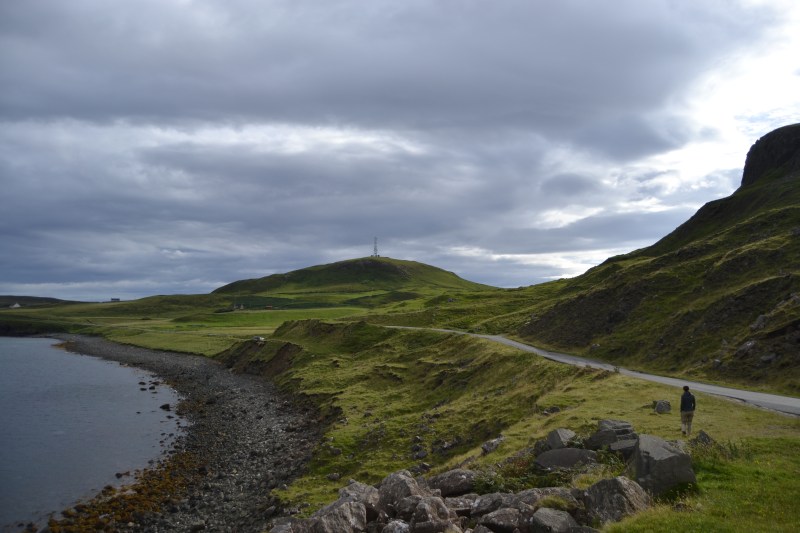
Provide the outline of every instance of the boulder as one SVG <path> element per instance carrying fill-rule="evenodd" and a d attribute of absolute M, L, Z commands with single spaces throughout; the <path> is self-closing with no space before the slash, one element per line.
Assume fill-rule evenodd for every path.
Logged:
<path fill-rule="evenodd" d="M 456 496 L 466 494 L 474 491 L 475 487 L 476 472 L 471 470 L 463 469 L 454 469 L 432 477 L 428 481 L 429 487 L 440 490 L 442 496 Z"/>
<path fill-rule="evenodd" d="M 701 446 L 712 447 L 716 445 L 716 441 L 709 435 L 704 431 L 700 430 L 696 436 L 688 442 L 692 446 Z"/>
<path fill-rule="evenodd" d="M 629 439 L 631 440 L 622 440 L 611 443 L 608 447 L 609 451 L 619 454 L 627 462 L 632 456 L 636 446 L 637 440 Z"/>
<path fill-rule="evenodd" d="M 421 498 L 416 507 L 413 513 L 411 521 L 412 529 L 414 529 L 414 524 L 435 521 L 444 521 L 455 520 L 458 518 L 455 512 L 449 509 L 441 497 L 436 497 L 430 496 Z"/>
<path fill-rule="evenodd" d="M 372 519 L 377 516 L 378 512 L 379 496 L 379 491 L 373 486 L 354 481 L 339 490 L 339 500 L 358 502 L 363 503 L 367 511 L 368 519 Z"/>
<path fill-rule="evenodd" d="M 413 496 L 408 496 L 394 503 L 395 517 L 401 520 L 410 521 L 412 518 L 417 506 L 423 497 L 418 495 L 411 495 Z"/>
<path fill-rule="evenodd" d="M 445 503 L 449 509 L 453 510 L 458 516 L 470 516 L 472 505 L 478 497 L 475 493 L 474 494 L 466 495 L 454 497 L 448 497 L 444 498 Z"/>
<path fill-rule="evenodd" d="M 513 508 L 502 508 L 487 514 L 481 517 L 478 523 L 488 528 L 495 533 L 511 533 L 519 529 L 520 521 L 520 511 Z"/>
<path fill-rule="evenodd" d="M 516 494 L 517 500 L 532 507 L 539 507 L 542 500 L 546 498 L 557 498 L 563 501 L 564 505 L 569 509 L 575 509 L 582 508 L 582 501 L 583 497 L 582 493 L 579 489 L 575 489 L 576 493 L 574 494 L 572 489 L 565 487 L 544 487 L 538 488 L 526 489 Z M 581 498 L 581 500 L 576 499 L 576 494 Z"/>
<path fill-rule="evenodd" d="M 503 507 L 509 507 L 513 505 L 515 501 L 515 496 L 511 494 L 501 493 L 491 493 L 489 494 L 481 495 L 474 500 L 470 512 L 470 517 L 474 518 L 478 518 L 484 515 L 492 512 Z"/>
<path fill-rule="evenodd" d="M 620 476 L 615 478 L 601 480 L 590 487 L 585 491 L 584 502 L 588 516 L 593 521 L 597 521 L 603 524 L 614 521 L 618 521 L 625 517 L 649 508 L 652 502 L 649 496 L 639 484 L 625 477 Z"/>
<path fill-rule="evenodd" d="M 653 435 L 640 435 L 627 469 L 629 476 L 650 494 L 658 496 L 674 488 L 685 484 L 696 483 L 696 477 L 691 465 L 691 457 L 676 445 Z"/>
<path fill-rule="evenodd" d="M 345 502 L 332 509 L 328 509 L 325 513 L 318 516 L 314 516 L 310 521 L 308 531 L 311 533 L 340 533 L 345 531 L 355 533 L 365 532 L 367 523 L 366 510 L 364 504 L 357 502 Z"/>
<path fill-rule="evenodd" d="M 653 406 L 654 410 L 657 414 L 666 414 L 671 412 L 671 403 L 667 400 L 658 400 L 653 402 Z"/>
<path fill-rule="evenodd" d="M 481 445 L 482 455 L 485 455 L 492 452 L 496 450 L 499 446 L 505 439 L 502 435 L 486 442 Z"/>
<path fill-rule="evenodd" d="M 571 441 L 576 438 L 576 433 L 574 431 L 564 428 L 559 428 L 552 431 L 547 435 L 546 440 L 550 448 L 554 450 L 568 447 Z"/>
<path fill-rule="evenodd" d="M 536 457 L 534 464 L 543 470 L 560 469 L 569 469 L 584 465 L 593 464 L 597 463 L 597 455 L 595 451 L 576 448 L 560 448 L 562 449 L 551 450 L 543 453 Z"/>
<path fill-rule="evenodd" d="M 580 526 L 568 512 L 547 508 L 541 508 L 534 513 L 527 526 L 527 530 L 533 533 L 567 533 Z"/>
<path fill-rule="evenodd" d="M 391 520 L 381 531 L 381 533 L 410 533 L 410 527 L 408 523 L 398 520 Z"/>
<path fill-rule="evenodd" d="M 386 512 L 390 516 L 394 516 L 394 505 L 405 497 L 412 496 L 426 496 L 428 491 L 420 487 L 417 482 L 408 471 L 404 470 L 390 474 L 382 480 L 378 489 L 379 495 L 378 510 Z"/>
<path fill-rule="evenodd" d="M 629 422 L 617 420 L 606 419 L 598 422 L 598 430 L 590 436 L 585 443 L 586 448 L 593 450 L 598 450 L 609 446 L 613 443 L 622 440 L 635 440 L 637 436 Z"/>

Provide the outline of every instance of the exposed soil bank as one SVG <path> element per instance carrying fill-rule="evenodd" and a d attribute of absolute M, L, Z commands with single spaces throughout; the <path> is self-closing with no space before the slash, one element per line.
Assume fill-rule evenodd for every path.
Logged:
<path fill-rule="evenodd" d="M 117 344 L 101 338 L 60 334 L 53 337 L 66 341 L 68 350 L 95 356 L 146 369 L 156 374 L 178 391 L 183 399 L 180 406 L 170 406 L 190 421 L 189 428 L 162 460 L 152 468 L 138 474 L 136 483 L 119 491 L 109 489 L 90 502 L 64 512 L 65 518 L 49 523 L 49 531 L 142 531 L 155 532 L 178 531 L 262 532 L 270 519 L 281 512 L 278 504 L 269 494 L 272 489 L 287 483 L 301 473 L 321 435 L 322 426 L 313 407 L 287 395 L 265 380 L 246 375 L 234 374 L 218 362 L 199 356 L 157 351 Z"/>

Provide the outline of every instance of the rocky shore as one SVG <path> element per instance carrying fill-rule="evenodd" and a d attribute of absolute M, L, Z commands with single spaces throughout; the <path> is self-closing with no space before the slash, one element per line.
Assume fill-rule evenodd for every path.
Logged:
<path fill-rule="evenodd" d="M 280 505 L 270 495 L 270 491 L 285 484 L 301 473 L 321 435 L 322 425 L 313 406 L 283 393 L 266 380 L 233 373 L 217 362 L 203 357 L 157 351 L 117 344 L 100 338 L 74 335 L 57 335 L 70 351 L 104 358 L 151 371 L 179 392 L 182 399 L 180 406 L 169 406 L 188 420 L 190 426 L 158 463 L 137 475 L 134 484 L 120 489 L 108 488 L 91 501 L 66 510 L 47 524 L 46 531 L 127 531 L 168 532 L 181 531 L 260 532 L 266 529 L 268 521 L 281 513 Z"/>

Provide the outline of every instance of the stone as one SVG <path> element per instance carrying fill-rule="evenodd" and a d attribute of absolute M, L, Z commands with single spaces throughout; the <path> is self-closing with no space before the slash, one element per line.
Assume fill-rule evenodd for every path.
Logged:
<path fill-rule="evenodd" d="M 639 484 L 625 477 L 619 476 L 612 479 L 604 479 L 589 487 L 585 492 L 584 501 L 587 513 L 590 519 L 604 524 L 618 521 L 625 517 L 647 509 L 652 505 L 651 498 Z"/>
<path fill-rule="evenodd" d="M 630 440 L 623 440 L 617 441 L 613 443 L 608 446 L 609 451 L 616 453 L 622 457 L 626 462 L 631 458 L 634 452 L 638 440 L 628 439 Z"/>
<path fill-rule="evenodd" d="M 470 516 L 472 505 L 475 500 L 478 496 L 473 494 L 471 498 L 470 495 L 451 497 L 445 497 L 444 500 L 447 507 L 453 511 L 459 516 Z"/>
<path fill-rule="evenodd" d="M 543 470 L 560 469 L 571 469 L 583 465 L 593 464 L 597 463 L 597 455 L 595 451 L 576 448 L 563 448 L 545 452 L 536 457 L 534 464 Z"/>
<path fill-rule="evenodd" d="M 414 495 L 403 498 L 394 504 L 395 510 L 395 516 L 400 519 L 406 521 L 410 521 L 415 511 L 417 506 L 423 497 L 418 495 Z"/>
<path fill-rule="evenodd" d="M 487 514 L 481 517 L 478 523 L 487 527 L 492 531 L 496 533 L 513 533 L 515 529 L 518 529 L 520 524 L 520 511 L 513 508 L 502 508 Z"/>
<path fill-rule="evenodd" d="M 689 441 L 689 444 L 693 446 L 703 446 L 710 447 L 716 444 L 715 440 L 703 430 L 700 430 L 694 438 Z"/>
<path fill-rule="evenodd" d="M 366 508 L 362 503 L 356 502 L 345 502 L 321 515 L 313 517 L 310 521 L 310 525 L 309 529 L 310 533 L 340 533 L 345 531 L 355 533 L 365 532 L 367 523 L 366 512 Z"/>
<path fill-rule="evenodd" d="M 555 450 L 556 449 L 566 448 L 572 440 L 576 438 L 576 433 L 571 430 L 563 428 L 559 428 L 552 431 L 547 435 L 546 440 L 551 449 Z"/>
<path fill-rule="evenodd" d="M 583 494 L 579 489 L 575 489 L 580 498 L 580 502 L 574 493 L 573 495 L 573 490 L 566 487 L 544 487 L 538 488 L 527 489 L 516 494 L 516 497 L 518 501 L 532 507 L 539 507 L 542 500 L 546 498 L 556 498 L 562 501 L 569 510 L 583 508 Z"/>
<path fill-rule="evenodd" d="M 417 482 L 408 471 L 404 470 L 390 474 L 382 480 L 378 488 L 379 494 L 378 509 L 387 512 L 388 516 L 393 516 L 395 503 L 409 496 L 422 496 L 427 495 L 425 490 L 419 487 Z"/>
<path fill-rule="evenodd" d="M 379 491 L 373 486 L 358 482 L 353 482 L 339 490 L 339 500 L 359 502 L 364 504 L 367 512 L 368 519 L 373 519 L 378 515 Z"/>
<path fill-rule="evenodd" d="M 454 469 L 432 477 L 427 481 L 431 488 L 440 490 L 442 496 L 456 496 L 466 494 L 474 491 L 475 486 L 476 472 L 471 470 L 463 469 Z"/>
<path fill-rule="evenodd" d="M 691 465 L 691 459 L 689 455 L 675 444 L 670 443 L 658 437 L 650 435 L 640 435 L 632 457 L 627 468 L 630 477 L 649 493 L 654 496 L 658 496 L 680 485 L 696 483 L 696 477 Z"/>
<path fill-rule="evenodd" d="M 654 411 L 658 414 L 666 414 L 671 412 L 671 403 L 667 400 L 659 400 L 653 402 L 654 406 Z"/>
<path fill-rule="evenodd" d="M 598 430 L 587 438 L 585 444 L 586 448 L 593 450 L 598 450 L 609 446 L 613 443 L 622 440 L 636 439 L 637 436 L 629 422 L 617 420 L 606 419 L 598 422 Z"/>
<path fill-rule="evenodd" d="M 481 495 L 474 500 L 470 513 L 470 517 L 474 518 L 478 518 L 486 514 L 490 513 L 503 507 L 508 507 L 513 505 L 515 501 L 515 496 L 511 494 L 499 493 L 488 493 L 490 494 Z"/>
<path fill-rule="evenodd" d="M 457 519 L 456 513 L 448 508 L 441 497 L 422 497 L 418 503 L 411 518 L 412 531 L 414 528 L 414 524 L 425 522 L 439 521 L 444 520 Z"/>
<path fill-rule="evenodd" d="M 486 442 L 481 445 L 482 455 L 485 455 L 495 451 L 499 446 L 506 438 L 502 435 Z"/>
<path fill-rule="evenodd" d="M 410 527 L 408 523 L 398 520 L 391 520 L 381 531 L 381 533 L 410 533 Z"/>
<path fill-rule="evenodd" d="M 535 512 L 529 521 L 527 530 L 533 533 L 567 533 L 579 525 L 568 512 L 547 508 L 541 508 Z"/>

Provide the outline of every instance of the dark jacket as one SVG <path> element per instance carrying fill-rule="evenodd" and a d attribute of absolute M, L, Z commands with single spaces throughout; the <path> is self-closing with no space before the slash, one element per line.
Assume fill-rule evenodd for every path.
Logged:
<path fill-rule="evenodd" d="M 680 411 L 695 411 L 695 398 L 689 391 L 685 391 L 681 396 L 681 400 Z"/>

